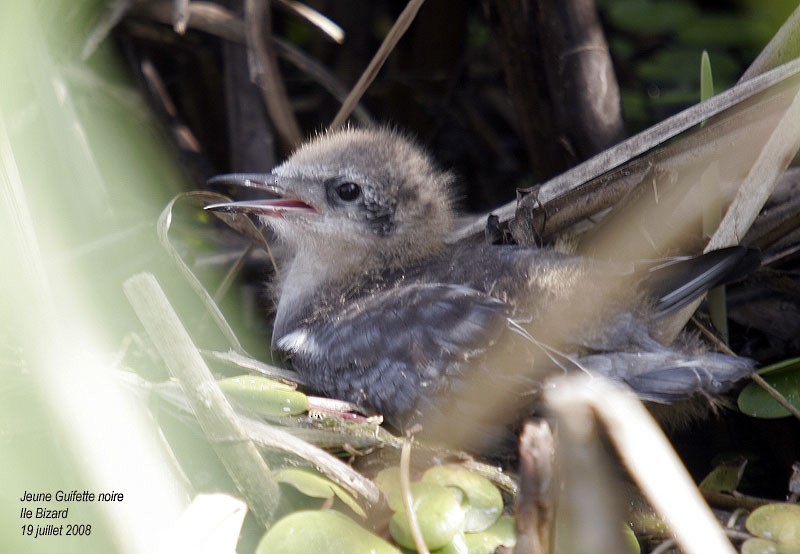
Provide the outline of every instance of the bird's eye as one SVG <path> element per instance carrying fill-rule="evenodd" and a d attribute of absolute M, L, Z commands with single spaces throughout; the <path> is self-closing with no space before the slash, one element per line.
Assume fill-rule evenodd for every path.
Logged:
<path fill-rule="evenodd" d="M 338 195 L 340 199 L 347 202 L 351 202 L 357 199 L 361 194 L 361 187 L 355 183 L 349 182 L 345 182 L 337 186 L 336 190 Z"/>

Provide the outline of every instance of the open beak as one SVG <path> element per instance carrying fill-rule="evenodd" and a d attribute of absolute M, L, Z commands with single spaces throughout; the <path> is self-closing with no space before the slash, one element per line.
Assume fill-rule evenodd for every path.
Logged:
<path fill-rule="evenodd" d="M 276 175 L 270 174 L 227 174 L 213 177 L 206 184 L 213 186 L 237 186 L 256 189 L 274 196 L 274 198 L 238 201 L 213 204 L 204 207 L 205 210 L 233 213 L 241 213 L 281 218 L 288 214 L 319 214 L 318 210 L 298 197 L 287 193 L 285 189 L 278 184 Z"/>

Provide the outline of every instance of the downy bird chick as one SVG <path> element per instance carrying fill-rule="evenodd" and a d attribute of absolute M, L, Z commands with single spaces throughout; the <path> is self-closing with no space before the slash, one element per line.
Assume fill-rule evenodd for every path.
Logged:
<path fill-rule="evenodd" d="M 678 346 L 664 347 L 650 336 L 650 323 L 662 314 L 686 304 L 722 281 L 751 255 L 745 248 L 733 247 L 669 266 L 669 270 L 646 275 L 627 273 L 614 264 L 561 254 L 550 249 L 491 245 L 477 239 L 445 244 L 455 224 L 453 175 L 440 169 L 413 141 L 390 129 L 343 129 L 322 134 L 307 142 L 271 173 L 223 175 L 211 180 L 211 184 L 237 184 L 261 189 L 270 199 L 217 204 L 207 209 L 256 215 L 285 244 L 286 254 L 274 292 L 277 307 L 272 342 L 313 391 L 380 413 L 400 429 L 426 415 L 447 410 L 450 417 L 465 415 L 464 403 L 479 401 L 490 390 L 516 398 L 505 406 L 511 412 L 526 403 L 523 395 L 554 371 L 586 371 L 629 386 L 644 399 L 665 404 L 695 395 L 718 395 L 752 370 L 752 361 Z"/>

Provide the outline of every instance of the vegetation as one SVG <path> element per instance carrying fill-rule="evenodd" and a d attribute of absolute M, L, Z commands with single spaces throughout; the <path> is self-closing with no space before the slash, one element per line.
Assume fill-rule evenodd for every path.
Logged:
<path fill-rule="evenodd" d="M 5 517 L 0 518 L 0 550 L 22 552 L 90 552 L 198 549 L 197 537 L 221 553 L 400 551 L 487 552 L 515 547 L 517 552 L 665 552 L 677 542 L 685 552 L 798 552 L 798 532 L 800 304 L 797 249 L 800 173 L 792 163 L 798 150 L 800 16 L 794 1 L 606 0 L 590 3 L 483 0 L 293 2 L 256 0 L 210 2 L 85 0 L 56 2 L 5 2 L 0 8 L 0 183 L 3 226 L 0 338 L 0 479 Z M 268 171 L 307 135 L 344 121 L 360 125 L 388 123 L 413 133 L 457 176 L 468 218 L 462 232 L 486 232 L 485 211 L 494 210 L 500 221 L 489 230 L 511 238 L 615 259 L 672 255 L 738 242 L 762 248 L 764 266 L 699 309 L 664 323 L 665 335 L 687 329 L 720 350 L 726 348 L 759 361 L 761 376 L 712 417 L 662 432 L 639 403 L 580 380 L 564 380 L 544 401 L 559 431 L 535 421 L 524 429 L 519 464 L 502 471 L 484 460 L 394 434 L 350 407 L 308 395 L 267 351 L 270 308 L 261 287 L 274 268 L 269 243 L 252 221 L 210 216 L 198 209 L 229 191 L 195 191 L 217 172 Z M 123 493 L 124 500 L 49 505 L 70 510 L 67 524 L 90 524 L 91 533 L 73 537 L 26 535 L 23 493 L 74 490 Z M 698 493 L 721 512 L 733 546 L 729 547 Z"/>

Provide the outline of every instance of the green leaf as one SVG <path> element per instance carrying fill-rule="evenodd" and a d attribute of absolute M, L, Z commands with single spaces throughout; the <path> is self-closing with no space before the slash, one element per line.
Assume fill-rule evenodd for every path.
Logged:
<path fill-rule="evenodd" d="M 451 488 L 427 482 L 416 482 L 411 484 L 412 503 L 423 538 L 427 546 L 432 550 L 440 549 L 448 545 L 454 538 L 457 533 L 463 531 L 465 515 L 460 500 L 460 495 Z M 402 546 L 409 548 L 414 548 L 414 542 L 409 528 L 404 506 L 401 506 L 392 517 L 389 526 L 390 532 L 395 541 Z"/>
<path fill-rule="evenodd" d="M 623 532 L 624 538 L 627 543 L 629 548 L 628 552 L 631 554 L 641 554 L 641 547 L 635 533 L 628 524 L 623 525 Z"/>
<path fill-rule="evenodd" d="M 269 416 L 296 415 L 306 412 L 308 407 L 308 400 L 306 395 L 293 389 L 287 385 L 264 377 L 244 375 L 237 377 L 222 379 L 218 381 L 220 388 L 227 394 L 246 407 L 260 414 Z"/>
<path fill-rule="evenodd" d="M 464 533 L 457 533 L 454 537 L 452 541 L 442 548 L 432 551 L 431 554 L 470 554 L 470 551 L 466 541 Z"/>
<path fill-rule="evenodd" d="M 383 469 L 377 474 L 373 480 L 375 484 L 381 491 L 387 499 L 388 507 L 394 511 L 402 510 L 402 503 L 400 473 L 399 467 L 394 466 Z"/>
<path fill-rule="evenodd" d="M 703 480 L 699 486 L 701 490 L 713 492 L 728 493 L 734 492 L 737 488 L 741 479 L 747 460 L 737 456 L 737 459 L 724 461 L 715 467 Z"/>
<path fill-rule="evenodd" d="M 759 554 L 764 553 L 787 554 L 800 554 L 800 504 L 776 503 L 759 507 L 750 514 L 745 523 L 746 529 L 752 534 L 759 538 L 746 541 L 741 551 L 745 554 Z"/>
<path fill-rule="evenodd" d="M 501 516 L 493 525 L 484 531 L 477 533 L 467 533 L 464 535 L 469 554 L 492 554 L 499 546 L 512 547 L 516 546 L 516 538 L 515 523 L 513 518 L 509 516 Z"/>
<path fill-rule="evenodd" d="M 701 56 L 701 90 L 700 97 L 701 101 L 710 98 L 714 93 L 713 79 L 709 55 L 705 49 Z"/>
<path fill-rule="evenodd" d="M 464 500 L 461 505 L 465 508 L 465 521 L 464 528 L 465 532 L 478 532 L 487 529 L 499 518 L 503 511 L 503 501 L 501 493 L 489 480 L 458 465 L 441 465 L 432 467 L 423 475 L 422 482 L 429 482 L 448 487 L 455 487 L 464 493 Z"/>
<path fill-rule="evenodd" d="M 763 369 L 758 372 L 764 379 L 784 396 L 793 406 L 800 407 L 800 358 L 795 358 Z M 753 417 L 768 419 L 785 417 L 791 414 L 779 404 L 763 389 L 757 383 L 750 383 L 743 389 L 738 398 L 738 407 L 744 413 Z"/>
<path fill-rule="evenodd" d="M 353 520 L 338 512 L 330 510 L 326 511 L 302 511 L 293 513 L 276 522 L 262 538 L 254 554 L 349 554 L 354 553 L 401 554 L 399 550 L 381 538 L 371 533 L 357 524 Z"/>
<path fill-rule="evenodd" d="M 758 370 L 757 373 L 763 377 L 774 373 L 778 373 L 785 370 L 794 369 L 800 369 L 800 357 L 795 358 L 791 358 L 765 367 Z"/>
<path fill-rule="evenodd" d="M 776 544 L 770 540 L 759 538 L 751 538 L 742 543 L 741 554 L 778 554 L 778 550 Z"/>
<path fill-rule="evenodd" d="M 305 495 L 314 498 L 318 498 L 329 499 L 335 496 L 338 498 L 358 515 L 365 518 L 366 514 L 356 500 L 340 486 L 326 478 L 314 472 L 295 468 L 286 468 L 278 470 L 274 473 L 274 477 L 278 482 L 285 483 L 292 486 Z"/>

